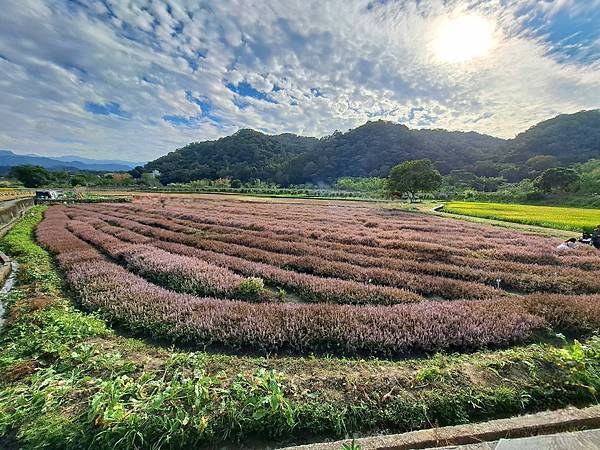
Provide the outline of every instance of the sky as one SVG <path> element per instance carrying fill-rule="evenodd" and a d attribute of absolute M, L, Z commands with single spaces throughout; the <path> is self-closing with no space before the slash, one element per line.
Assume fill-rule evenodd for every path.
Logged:
<path fill-rule="evenodd" d="M 345 131 L 369 120 L 388 120 L 412 127 L 472 131 L 508 138 L 554 115 L 600 107 L 600 0 L 475 0 L 471 1 L 435 0 L 167 0 L 0 0 L 0 148 L 49 156 L 69 154 L 102 159 L 151 160 L 188 143 L 221 137 L 246 127 L 274 134 L 288 132 L 321 137 L 337 130 Z"/>

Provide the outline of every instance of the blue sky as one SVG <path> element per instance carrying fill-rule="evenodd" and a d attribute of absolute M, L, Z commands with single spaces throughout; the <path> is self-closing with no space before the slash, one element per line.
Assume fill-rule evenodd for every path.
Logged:
<path fill-rule="evenodd" d="M 268 1 L 102 0 L 0 0 L 0 148 L 49 155 L 76 154 L 89 157 L 149 160 L 196 140 L 214 139 L 247 127 L 274 133 L 291 132 L 319 136 L 354 127 L 368 120 L 383 119 L 418 127 L 484 132 L 506 138 L 556 114 L 600 107 L 600 0 L 443 1 L 389 0 Z M 441 57 L 436 46 L 445 23 L 465 16 L 476 17 L 489 25 L 490 46 L 476 57 L 458 62 Z"/>

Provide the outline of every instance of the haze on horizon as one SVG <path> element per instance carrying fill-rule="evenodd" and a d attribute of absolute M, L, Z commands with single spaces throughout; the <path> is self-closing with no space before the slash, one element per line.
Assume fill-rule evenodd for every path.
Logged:
<path fill-rule="evenodd" d="M 293 132 L 317 137 L 379 119 L 402 123 L 410 127 L 475 131 L 508 138 L 551 116 L 600 107 L 600 0 L 440 1 L 392 0 L 262 1 L 257 4 L 241 1 L 202 2 L 179 0 L 158 1 L 0 0 L 0 148 L 49 156 L 70 154 L 103 159 L 150 160 L 191 142 L 222 137 L 245 127 L 269 133 Z"/>

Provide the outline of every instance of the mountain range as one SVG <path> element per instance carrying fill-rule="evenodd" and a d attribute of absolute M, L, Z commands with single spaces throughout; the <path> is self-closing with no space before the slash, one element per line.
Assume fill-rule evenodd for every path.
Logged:
<path fill-rule="evenodd" d="M 26 155 L 17 154 L 9 150 L 0 150 L 0 167 L 10 167 L 18 165 L 34 165 L 41 166 L 47 169 L 56 170 L 60 170 L 79 171 L 77 170 L 108 172 L 127 171 L 136 166 L 145 164 L 138 162 L 131 162 L 119 160 L 99 160 L 75 156 L 68 156 L 48 157 L 31 154 L 24 154 Z"/>
<path fill-rule="evenodd" d="M 455 170 L 466 170 L 480 176 L 502 176 L 511 182 L 531 176 L 529 161 L 536 156 L 544 156 L 555 165 L 568 165 L 600 157 L 600 109 L 570 114 L 563 114 L 538 124 L 510 139 L 502 139 L 474 132 L 459 132 L 440 129 L 411 129 L 403 125 L 386 121 L 369 122 L 343 133 L 338 131 L 321 139 L 290 134 L 270 135 L 249 129 L 241 129 L 232 135 L 213 141 L 195 142 L 148 163 L 145 170 L 160 170 L 162 183 L 183 182 L 204 178 L 232 177 L 245 181 L 257 178 L 282 184 L 330 183 L 343 176 L 386 176 L 390 168 L 406 160 L 427 158 L 433 161 L 443 175 Z"/>

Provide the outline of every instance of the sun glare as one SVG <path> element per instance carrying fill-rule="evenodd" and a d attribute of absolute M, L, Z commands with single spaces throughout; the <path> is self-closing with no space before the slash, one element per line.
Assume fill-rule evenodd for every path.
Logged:
<path fill-rule="evenodd" d="M 465 15 L 452 19 L 448 19 L 442 22 L 437 28 L 433 44 L 433 49 L 436 57 L 443 61 L 451 63 L 458 63 L 468 61 L 486 54 L 491 48 L 493 44 L 493 38 L 494 28 L 491 22 L 482 17 L 475 15 Z"/>

